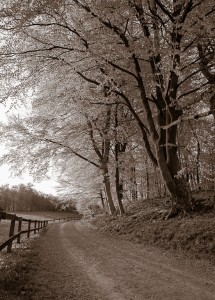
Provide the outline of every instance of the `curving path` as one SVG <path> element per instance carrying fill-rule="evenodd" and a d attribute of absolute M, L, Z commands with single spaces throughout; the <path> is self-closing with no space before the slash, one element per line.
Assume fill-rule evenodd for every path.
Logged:
<path fill-rule="evenodd" d="M 187 260 L 182 260 L 172 257 L 168 257 L 163 253 L 141 245 L 137 245 L 115 238 L 104 236 L 99 232 L 87 226 L 81 221 L 73 221 L 71 222 L 55 224 L 49 227 L 42 235 L 37 243 L 36 255 L 33 260 L 33 276 L 30 276 L 30 281 L 26 291 L 26 299 L 48 299 L 52 300 L 56 299 L 63 300 L 71 299 L 76 300 L 144 300 L 150 299 L 165 300 L 215 300 L 215 272 L 210 268 L 206 268 L 202 266 L 194 266 Z"/>

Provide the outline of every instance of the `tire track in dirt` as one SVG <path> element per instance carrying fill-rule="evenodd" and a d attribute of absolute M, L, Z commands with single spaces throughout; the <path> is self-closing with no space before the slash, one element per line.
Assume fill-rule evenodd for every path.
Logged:
<path fill-rule="evenodd" d="M 184 263 L 175 258 L 166 256 L 161 252 L 139 245 L 135 245 L 129 242 L 106 236 L 101 233 L 91 229 L 80 220 L 52 225 L 41 237 L 38 246 L 37 268 L 33 277 L 37 286 L 29 299 L 48 299 L 107 300 L 145 300 L 149 299 L 166 300 L 215 300 L 215 273 L 213 269 L 209 270 L 182 264 Z"/>

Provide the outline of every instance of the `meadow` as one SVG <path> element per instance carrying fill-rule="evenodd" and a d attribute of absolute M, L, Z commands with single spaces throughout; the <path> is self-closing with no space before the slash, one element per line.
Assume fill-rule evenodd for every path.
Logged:
<path fill-rule="evenodd" d="M 15 214 L 20 217 L 27 218 L 25 219 L 40 220 L 48 220 L 55 219 L 73 217 L 71 216 L 78 215 L 70 212 L 57 212 L 51 211 L 31 212 L 24 212 L 18 211 L 20 212 L 10 212 L 11 214 Z M 10 220 L 3 220 L 3 218 L 0 222 L 0 244 L 1 244 L 8 239 L 10 226 Z M 22 230 L 26 230 L 28 227 L 28 222 L 23 222 L 22 225 Z M 18 232 L 18 222 L 16 222 L 15 232 Z"/>

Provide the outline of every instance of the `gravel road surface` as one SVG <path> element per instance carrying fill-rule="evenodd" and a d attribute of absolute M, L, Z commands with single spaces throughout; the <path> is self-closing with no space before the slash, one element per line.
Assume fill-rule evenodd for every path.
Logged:
<path fill-rule="evenodd" d="M 33 261 L 33 276 L 30 276 L 30 283 L 23 298 L 35 300 L 44 299 L 55 300 L 53 299 L 65 300 L 69 299 L 80 300 L 145 300 L 149 299 L 166 300 L 210 300 L 215 299 L 215 271 L 209 266 L 205 267 L 198 264 L 196 266 L 184 259 L 175 258 L 158 250 L 152 250 L 151 248 L 140 245 L 133 244 L 124 240 L 106 236 L 90 227 L 85 225 L 84 221 L 71 221 L 71 222 L 55 224 L 50 226 L 41 236 L 36 246 L 38 248 Z"/>

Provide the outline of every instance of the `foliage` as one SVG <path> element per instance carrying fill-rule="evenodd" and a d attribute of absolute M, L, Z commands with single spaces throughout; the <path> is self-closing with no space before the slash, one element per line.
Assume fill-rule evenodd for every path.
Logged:
<path fill-rule="evenodd" d="M 0 186 L 0 206 L 3 211 L 50 211 L 58 209 L 56 206 L 58 202 L 56 198 L 50 195 L 49 196 L 38 192 L 32 188 L 30 184 L 26 186 L 22 184 L 18 185 L 10 188 L 8 185 Z M 59 208 L 61 206 L 58 204 Z"/>
<path fill-rule="evenodd" d="M 15 104 L 18 98 L 32 108 L 29 114 L 12 116 L 8 123 L 2 126 L 2 137 L 10 151 L 2 158 L 20 171 L 27 167 L 35 177 L 44 177 L 50 168 L 59 173 L 62 188 L 66 187 L 66 194 L 89 193 L 87 201 L 92 197 L 100 197 L 102 208 L 114 214 L 118 205 L 120 213 L 124 213 L 123 204 L 141 198 L 170 195 L 173 214 L 182 211 L 189 214 L 194 208 L 191 191 L 203 188 L 214 189 L 214 165 L 213 154 L 214 118 L 214 27 L 213 23 L 214 7 L 211 1 L 137 1 L 133 0 L 113 1 L 81 1 L 77 0 L 53 1 L 39 1 L 18 1 L 9 1 L 0 7 L 1 31 L 5 38 L 0 53 L 2 60 L 1 69 L 8 74 L 9 86 L 2 90 L 2 101 L 10 101 Z"/>

